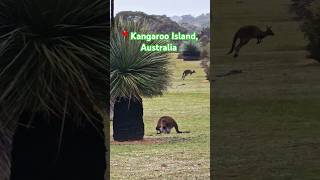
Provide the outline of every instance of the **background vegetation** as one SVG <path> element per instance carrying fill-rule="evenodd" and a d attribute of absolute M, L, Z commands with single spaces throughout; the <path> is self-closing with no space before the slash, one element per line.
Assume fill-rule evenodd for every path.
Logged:
<path fill-rule="evenodd" d="M 295 18 L 300 21 L 301 21 L 301 29 L 303 33 L 304 31 L 305 36 L 308 40 L 307 49 L 310 53 L 308 57 L 315 59 L 320 62 L 320 3 L 319 1 L 311 0 L 293 0 L 292 7 L 291 5 L 291 10 L 295 13 L 297 17 Z"/>

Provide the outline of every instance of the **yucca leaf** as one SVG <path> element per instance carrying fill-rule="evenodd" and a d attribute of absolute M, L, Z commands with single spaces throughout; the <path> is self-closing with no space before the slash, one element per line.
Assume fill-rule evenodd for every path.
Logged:
<path fill-rule="evenodd" d="M 111 47 L 111 57 L 110 61 L 111 69 L 110 75 L 111 81 L 111 97 L 113 100 L 119 97 L 133 98 L 140 99 L 140 97 L 151 97 L 161 95 L 166 90 L 170 80 L 169 59 L 167 52 L 145 52 L 140 50 L 143 41 L 130 40 L 122 36 L 121 32 L 124 30 L 131 32 L 137 32 L 141 34 L 150 32 L 146 23 L 144 22 L 130 22 L 117 18 L 115 21 L 115 25 L 112 32 Z M 158 40 L 148 44 L 155 44 L 164 45 L 169 42 Z"/>
<path fill-rule="evenodd" d="M 48 0 L 44 1 L 40 0 L 4 0 L 0 2 L 0 117 L 0 129 L 5 127 L 11 122 L 14 124 L 23 111 L 33 111 L 44 110 L 60 116 L 64 118 L 66 112 L 73 113 L 76 117 L 85 114 L 89 117 L 93 106 L 101 112 L 107 110 L 108 94 L 108 70 L 109 72 L 108 47 L 107 49 L 109 39 L 107 22 L 108 18 L 108 1 L 96 0 Z"/>

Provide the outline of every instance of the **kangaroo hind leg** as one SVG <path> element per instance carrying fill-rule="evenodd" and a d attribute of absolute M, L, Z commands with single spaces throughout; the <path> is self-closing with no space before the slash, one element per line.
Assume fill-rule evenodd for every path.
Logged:
<path fill-rule="evenodd" d="M 241 48 L 249 42 L 249 40 L 244 40 L 242 38 L 237 46 L 236 45 L 234 57 L 238 57 L 239 56 L 239 52 Z"/>
<path fill-rule="evenodd" d="M 260 44 L 262 41 L 263 40 L 259 38 L 258 40 L 257 38 L 257 44 Z"/>

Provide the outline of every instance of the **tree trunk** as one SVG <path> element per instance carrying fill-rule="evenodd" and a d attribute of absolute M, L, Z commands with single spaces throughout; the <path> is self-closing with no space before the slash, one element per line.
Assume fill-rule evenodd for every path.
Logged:
<path fill-rule="evenodd" d="M 114 0 L 111 0 L 111 26 L 115 25 L 114 24 Z"/>
<path fill-rule="evenodd" d="M 55 117 L 44 112 L 38 112 L 33 115 L 26 113 L 20 119 L 20 124 L 25 124 L 24 126 L 19 125 L 16 131 L 13 139 L 11 167 L 11 180 L 79 180 L 103 180 L 106 167 L 106 154 L 105 139 L 103 133 L 103 121 L 101 116 L 97 115 L 100 122 L 92 121 L 95 127 L 81 116 L 81 125 L 75 126 L 73 117 L 66 117 L 61 138 L 60 134 L 62 127 L 61 119 Z M 25 126 L 30 118 L 32 121 L 29 128 Z"/>
<path fill-rule="evenodd" d="M 11 145 L 13 133 L 12 133 L 14 128 L 8 127 L 6 127 L 8 128 L 0 129 L 0 180 L 8 180 L 10 176 L 10 159 Z"/>
<path fill-rule="evenodd" d="M 115 141 L 123 141 L 138 140 L 142 140 L 144 135 L 143 109 L 142 99 L 140 100 L 136 100 L 125 98 L 117 98 L 117 99 L 114 105 L 113 127 L 113 137 Z"/>

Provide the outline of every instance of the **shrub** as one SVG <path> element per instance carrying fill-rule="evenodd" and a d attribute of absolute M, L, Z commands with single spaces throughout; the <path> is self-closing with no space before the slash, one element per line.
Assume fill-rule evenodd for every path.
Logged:
<path fill-rule="evenodd" d="M 208 58 L 204 58 L 206 59 L 201 60 L 200 65 L 203 69 L 206 75 L 206 79 L 209 80 L 210 78 L 210 60 Z"/>
<path fill-rule="evenodd" d="M 296 13 L 297 17 L 297 19 L 301 21 L 301 31 L 304 32 L 305 36 L 308 40 L 308 42 L 307 47 L 306 47 L 310 54 L 308 57 L 312 58 L 318 61 L 320 61 L 320 3 L 316 1 L 312 0 L 293 0 L 293 4 L 292 5 L 291 10 Z"/>
<path fill-rule="evenodd" d="M 210 43 L 209 43 L 204 47 L 202 47 L 203 49 L 202 53 L 203 59 L 201 60 L 200 65 L 203 69 L 206 75 L 207 80 L 210 80 Z"/>
<path fill-rule="evenodd" d="M 199 46 L 195 43 L 191 41 L 188 43 L 184 44 L 182 54 L 185 60 L 192 59 L 200 59 L 201 55 L 200 57 L 201 54 Z"/>

